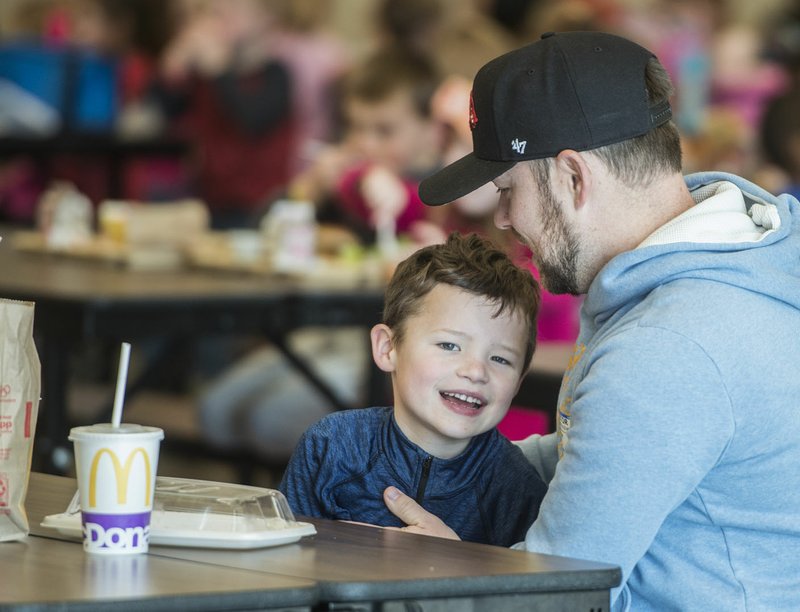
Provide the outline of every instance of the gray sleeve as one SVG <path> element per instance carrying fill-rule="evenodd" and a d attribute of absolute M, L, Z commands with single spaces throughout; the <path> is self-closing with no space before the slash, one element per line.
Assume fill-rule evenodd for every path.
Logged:
<path fill-rule="evenodd" d="M 522 451 L 527 460 L 531 463 L 545 482 L 549 483 L 553 478 L 558 460 L 557 445 L 557 435 L 554 433 L 542 436 L 538 434 L 534 434 L 523 440 L 514 442 Z"/>

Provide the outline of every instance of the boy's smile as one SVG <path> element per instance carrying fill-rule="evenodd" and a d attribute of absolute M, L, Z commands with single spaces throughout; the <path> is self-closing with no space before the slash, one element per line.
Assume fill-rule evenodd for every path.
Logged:
<path fill-rule="evenodd" d="M 446 284 L 435 286 L 423 300 L 419 311 L 406 321 L 402 340 L 398 343 L 388 327 L 379 324 L 373 331 L 373 347 L 376 332 L 392 338 L 382 356 L 375 356 L 379 366 L 392 373 L 395 417 L 400 428 L 409 439 L 433 455 L 442 458 L 453 458 L 466 448 L 471 438 L 492 428 L 504 417 L 519 385 L 529 331 L 524 316 L 506 311 L 495 317 L 497 305 L 485 298 Z"/>
<path fill-rule="evenodd" d="M 439 393 L 443 398 L 451 404 L 451 408 L 455 411 L 460 411 L 465 410 L 467 415 L 472 414 L 468 411 L 480 409 L 485 403 L 485 399 L 472 394 L 455 392 L 449 392 L 443 391 Z"/>

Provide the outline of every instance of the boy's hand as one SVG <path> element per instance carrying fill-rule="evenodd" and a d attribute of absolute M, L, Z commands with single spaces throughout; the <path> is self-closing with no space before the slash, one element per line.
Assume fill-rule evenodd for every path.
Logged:
<path fill-rule="evenodd" d="M 411 498 L 404 494 L 396 488 L 390 486 L 384 490 L 384 501 L 388 509 L 408 526 L 398 530 L 425 535 L 450 539 L 459 540 L 458 535 L 436 516 L 426 511 Z"/>

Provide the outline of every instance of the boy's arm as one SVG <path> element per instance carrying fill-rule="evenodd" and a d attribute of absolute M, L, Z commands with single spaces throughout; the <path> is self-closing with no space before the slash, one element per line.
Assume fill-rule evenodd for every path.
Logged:
<path fill-rule="evenodd" d="M 312 433 L 308 430 L 301 438 L 288 464 L 278 489 L 285 495 L 293 513 L 305 516 L 324 517 L 322 504 L 315 486 L 320 465 L 320 455 L 316 452 Z"/>

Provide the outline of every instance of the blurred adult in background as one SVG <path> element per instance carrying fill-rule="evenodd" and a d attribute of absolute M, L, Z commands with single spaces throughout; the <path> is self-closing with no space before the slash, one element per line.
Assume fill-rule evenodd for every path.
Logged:
<path fill-rule="evenodd" d="M 163 53 L 158 93 L 168 117 L 175 122 L 178 132 L 192 142 L 195 151 L 194 192 L 206 202 L 210 209 L 212 226 L 220 229 L 253 226 L 255 212 L 274 194 L 284 188 L 290 176 L 291 163 L 294 158 L 295 128 L 292 112 L 292 77 L 286 63 L 279 58 L 275 48 L 279 24 L 274 0 L 185 0 L 179 4 L 178 26 L 174 37 Z"/>
<path fill-rule="evenodd" d="M 710 105 L 730 109 L 736 113 L 754 136 L 767 101 L 785 89 L 788 81 L 786 70 L 766 53 L 768 32 L 761 25 L 746 22 L 723 15 L 712 37 L 711 54 Z"/>

